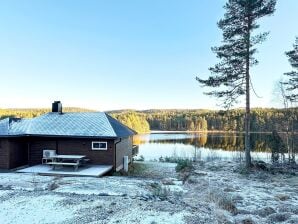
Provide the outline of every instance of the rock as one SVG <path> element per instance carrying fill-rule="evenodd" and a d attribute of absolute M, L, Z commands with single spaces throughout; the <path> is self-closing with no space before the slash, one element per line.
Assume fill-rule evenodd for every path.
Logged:
<path fill-rule="evenodd" d="M 12 190 L 13 189 L 12 186 L 9 185 L 7 186 L 0 185 L 0 190 Z"/>
<path fill-rule="evenodd" d="M 260 216 L 261 217 L 266 217 L 274 213 L 276 213 L 276 211 L 271 207 L 266 207 L 259 209 L 254 213 Z"/>
<path fill-rule="evenodd" d="M 235 192 L 235 189 L 231 187 L 226 187 L 226 189 L 225 187 L 223 191 L 226 192 Z"/>
<path fill-rule="evenodd" d="M 240 221 L 239 223 L 244 224 L 256 224 L 256 223 L 250 216 L 249 218 L 245 218 Z"/>
<path fill-rule="evenodd" d="M 240 195 L 238 194 L 233 194 L 232 197 L 232 201 L 234 202 L 238 202 L 243 201 L 244 198 Z"/>
<path fill-rule="evenodd" d="M 155 188 L 156 188 L 160 187 L 159 183 L 155 182 L 154 183 L 150 183 L 150 187 Z"/>
<path fill-rule="evenodd" d="M 269 169 L 267 164 L 263 161 L 253 161 L 253 167 L 259 170 L 263 170 L 268 171 Z"/>
<path fill-rule="evenodd" d="M 218 210 L 220 211 L 215 211 L 215 215 L 218 222 L 218 223 L 225 224 L 232 224 L 235 222 L 233 222 L 231 217 L 230 216 L 226 214 L 222 211 Z"/>
<path fill-rule="evenodd" d="M 292 224 L 297 224 L 298 222 L 298 217 L 296 216 L 297 217 L 292 217 L 285 223 Z"/>
<path fill-rule="evenodd" d="M 243 216 L 237 217 L 235 218 L 235 222 L 233 223 L 238 224 L 256 224 L 260 222 L 254 217 L 250 215 L 245 215 Z"/>
<path fill-rule="evenodd" d="M 278 212 L 284 212 L 282 213 L 287 212 L 293 213 L 297 215 L 298 215 L 298 207 L 297 205 L 287 204 L 283 204 L 279 206 L 278 207 Z"/>
<path fill-rule="evenodd" d="M 161 180 L 162 184 L 165 185 L 175 185 L 173 178 L 165 178 Z"/>
<path fill-rule="evenodd" d="M 148 194 L 149 195 L 142 195 L 138 198 L 141 200 L 146 201 L 153 199 L 154 197 Z"/>
<path fill-rule="evenodd" d="M 193 175 L 202 176 L 206 176 L 207 174 L 208 173 L 197 171 L 192 172 L 195 174 Z"/>
<path fill-rule="evenodd" d="M 278 194 L 274 196 L 276 197 L 275 198 L 281 201 L 285 201 L 291 198 L 287 195 L 285 194 Z"/>
<path fill-rule="evenodd" d="M 276 213 L 269 215 L 268 218 L 269 223 L 284 222 L 288 220 L 291 216 L 291 213 Z"/>
<path fill-rule="evenodd" d="M 242 209 L 238 209 L 238 213 L 237 214 L 247 215 L 251 214 L 251 212 L 247 210 Z"/>
<path fill-rule="evenodd" d="M 98 193 L 100 194 L 96 194 L 99 196 L 111 196 L 107 193 Z"/>
<path fill-rule="evenodd" d="M 146 197 L 142 197 L 144 196 L 140 197 L 140 200 L 147 201 L 148 201 L 148 198 Z"/>
<path fill-rule="evenodd" d="M 291 204 L 285 203 L 282 204 L 278 206 L 277 207 L 277 211 L 280 212 L 284 213 L 285 212 L 291 212 Z"/>
<path fill-rule="evenodd" d="M 195 184 L 198 183 L 198 180 L 195 178 L 191 176 L 191 177 L 188 178 L 187 182 L 191 184 Z"/>

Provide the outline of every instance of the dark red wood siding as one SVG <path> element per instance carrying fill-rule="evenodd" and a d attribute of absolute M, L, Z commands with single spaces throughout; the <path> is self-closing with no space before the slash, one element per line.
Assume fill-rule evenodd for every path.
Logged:
<path fill-rule="evenodd" d="M 123 168 L 123 157 L 128 155 L 130 160 L 132 157 L 132 150 L 133 142 L 132 137 L 128 137 L 130 138 L 125 138 L 121 139 L 121 142 L 117 143 L 116 146 L 116 170 L 119 170 Z"/>
<path fill-rule="evenodd" d="M 106 139 L 95 139 L 61 138 L 30 137 L 24 138 L 13 138 L 1 139 L 0 150 L 0 169 L 10 169 L 25 165 L 36 165 L 42 163 L 43 150 L 48 149 L 56 150 L 58 154 L 68 154 L 85 155 L 90 160 L 90 164 L 103 165 L 113 165 L 115 169 L 116 167 L 121 168 L 123 164 L 123 157 L 127 154 L 131 160 L 132 152 L 132 137 L 122 139 L 117 145 L 116 149 L 117 151 L 115 156 L 115 143 L 120 140 Z M 107 150 L 92 150 L 92 141 L 102 141 L 107 142 Z"/>
<path fill-rule="evenodd" d="M 9 167 L 10 169 L 26 165 L 28 164 L 28 145 L 25 139 L 22 138 L 18 139 L 20 138 L 16 139 L 9 140 L 10 152 L 10 158 L 9 159 L 10 163 Z"/>
<path fill-rule="evenodd" d="M 86 155 L 87 158 L 90 159 L 90 164 L 114 165 L 114 141 L 107 139 L 70 139 L 66 138 L 62 139 L 37 138 L 33 138 L 30 142 L 30 159 L 29 164 L 32 165 L 40 164 L 42 159 L 43 150 L 48 149 L 56 150 L 57 154 L 63 154 L 70 155 L 68 154 L 82 155 Z M 107 142 L 108 145 L 107 150 L 92 150 L 92 141 L 102 141 Z"/>
<path fill-rule="evenodd" d="M 58 140 L 57 144 L 58 148 L 58 154 L 71 154 L 82 155 L 86 155 L 87 158 L 90 159 L 90 164 L 107 165 L 114 165 L 114 140 L 104 139 L 92 139 L 94 140 L 86 139 L 66 139 L 62 140 Z M 92 141 L 108 142 L 107 143 L 107 150 L 92 150 Z"/>
<path fill-rule="evenodd" d="M 10 169 L 22 166 L 28 164 L 28 151 L 27 142 L 22 138 L 13 138 L 9 139 L 0 139 L 1 143 L 0 146 L 0 168 L 5 169 Z"/>
<path fill-rule="evenodd" d="M 38 138 L 31 138 L 30 140 L 29 159 L 29 165 L 34 165 L 41 164 L 43 155 L 43 150 L 47 149 L 56 150 L 56 141 L 54 140 Z"/>
<path fill-rule="evenodd" d="M 8 140 L 6 139 L 0 139 L 0 169 L 9 169 L 9 147 Z"/>

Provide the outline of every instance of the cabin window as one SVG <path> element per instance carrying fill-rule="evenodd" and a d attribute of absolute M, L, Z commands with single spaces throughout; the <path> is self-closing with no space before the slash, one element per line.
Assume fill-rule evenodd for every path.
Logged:
<path fill-rule="evenodd" d="M 93 141 L 92 144 L 92 150 L 107 150 L 107 142 L 97 142 Z"/>

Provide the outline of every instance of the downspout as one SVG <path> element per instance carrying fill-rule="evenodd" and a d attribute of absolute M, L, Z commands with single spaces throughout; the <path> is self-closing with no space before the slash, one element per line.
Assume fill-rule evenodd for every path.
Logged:
<path fill-rule="evenodd" d="M 114 151 L 115 151 L 114 155 L 115 153 L 114 158 L 115 163 L 114 165 L 114 169 L 116 172 L 117 166 L 116 168 L 117 164 L 117 153 L 116 155 L 117 149 L 117 144 L 121 142 L 122 140 L 120 137 L 119 141 L 115 142 L 115 146 Z"/>

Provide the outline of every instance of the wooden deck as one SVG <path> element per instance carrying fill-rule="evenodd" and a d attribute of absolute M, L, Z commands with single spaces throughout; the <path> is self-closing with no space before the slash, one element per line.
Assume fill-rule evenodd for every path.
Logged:
<path fill-rule="evenodd" d="M 113 166 L 107 165 L 90 165 L 82 167 L 79 167 L 77 171 L 74 171 L 73 167 L 65 167 L 57 168 L 53 171 L 53 167 L 48 165 L 42 164 L 43 165 L 38 165 L 25 168 L 16 171 L 16 172 L 21 173 L 33 173 L 42 175 L 67 176 L 78 176 L 95 177 L 99 177 L 104 175 L 107 173 L 112 170 Z"/>

